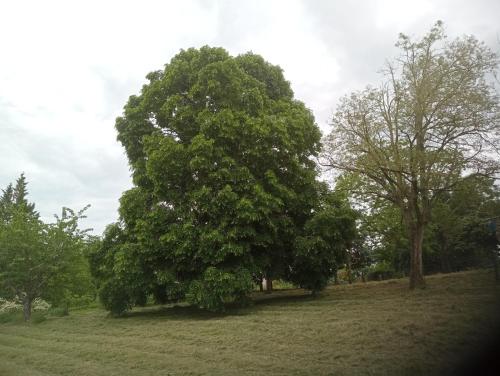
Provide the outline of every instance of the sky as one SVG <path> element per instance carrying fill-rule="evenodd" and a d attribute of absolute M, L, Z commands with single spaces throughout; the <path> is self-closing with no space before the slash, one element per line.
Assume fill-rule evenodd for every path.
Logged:
<path fill-rule="evenodd" d="M 117 220 L 118 201 L 122 192 L 132 187 L 128 163 L 122 147 L 116 140 L 114 124 L 129 96 L 138 94 L 148 72 L 160 69 L 181 49 L 206 45 L 222 47 L 234 55 L 250 51 L 262 55 L 268 62 L 281 66 L 297 97 L 313 111 L 317 123 L 325 134 L 329 131 L 328 123 L 340 98 L 369 84 L 377 85 L 382 78 L 378 72 L 398 52 L 394 45 L 400 32 L 419 38 L 438 20 L 443 20 L 449 39 L 472 34 L 500 53 L 500 0 L 421 0 L 417 1 L 391 0 L 342 1 L 338 0 L 172 1 L 0 1 L 0 188 L 4 188 L 24 171 L 29 183 L 29 196 L 44 220 L 49 221 L 66 206 L 77 210 L 91 204 L 81 227 L 92 227 L 95 234 L 101 234 L 106 225 Z"/>

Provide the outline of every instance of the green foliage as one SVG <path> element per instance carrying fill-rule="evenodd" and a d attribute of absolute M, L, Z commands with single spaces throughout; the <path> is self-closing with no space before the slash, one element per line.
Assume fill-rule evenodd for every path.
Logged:
<path fill-rule="evenodd" d="M 114 315 L 118 316 L 122 314 L 133 306 L 133 300 L 128 291 L 117 280 L 112 279 L 107 281 L 100 287 L 99 292 L 99 297 L 105 309 L 109 311 Z"/>
<path fill-rule="evenodd" d="M 234 58 L 221 48 L 203 48 L 183 50 L 166 65 L 164 70 L 150 73 L 140 95 L 130 97 L 122 116 L 117 119 L 118 138 L 127 153 L 135 186 L 123 194 L 120 200 L 120 222 L 111 226 L 104 235 L 101 246 L 89 256 L 93 273 L 109 306 L 125 309 L 137 303 L 137 296 L 153 294 L 158 302 L 182 298 L 185 294 L 192 303 L 208 309 L 219 310 L 228 301 L 241 301 L 251 290 L 251 279 L 263 275 L 273 278 L 286 278 L 296 255 L 295 240 L 320 204 L 315 164 L 311 157 L 318 154 L 320 133 L 311 113 L 302 103 L 294 99 L 290 84 L 284 79 L 281 69 L 268 63 L 262 57 L 249 53 Z M 113 292 L 119 294 L 122 304 L 111 304 Z M 296 274 L 314 269 L 296 266 Z M 307 263 L 307 253 L 301 252 L 301 264 Z M 315 268 L 315 272 L 327 272 L 330 268 Z"/>
<path fill-rule="evenodd" d="M 279 279 L 272 281 L 273 287 L 273 289 L 278 290 L 294 289 L 297 288 L 297 287 L 298 286 L 293 283 L 285 280 Z M 254 290 L 260 290 L 260 286 L 254 286 Z"/>
<path fill-rule="evenodd" d="M 305 224 L 303 235 L 296 237 L 294 252 L 294 259 L 290 273 L 290 279 L 299 286 L 316 291 L 323 289 L 339 266 L 346 261 L 347 251 L 351 247 L 356 235 L 355 221 L 356 213 L 349 207 L 348 203 L 331 194 L 327 194 L 323 204 Z"/>
<path fill-rule="evenodd" d="M 362 246 L 367 249 L 370 255 L 370 262 L 381 264 L 387 264 L 391 265 L 392 269 L 402 272 L 408 273 L 409 268 L 410 250 L 411 246 L 407 234 L 399 209 L 393 205 L 381 200 L 375 200 L 372 205 L 369 211 L 365 212 L 360 223 L 360 233 L 364 237 Z"/>
<path fill-rule="evenodd" d="M 494 183 L 494 179 L 471 175 L 464 178 L 457 183 L 453 190 L 442 195 L 436 203 L 430 225 L 430 234 L 427 239 L 428 245 L 427 249 L 428 255 L 427 270 L 449 272 L 463 270 L 467 268 L 487 265 L 491 265 L 491 257 L 497 244 L 494 234 L 490 233 L 488 226 L 490 218 L 500 218 L 500 189 Z"/>
<path fill-rule="evenodd" d="M 208 267 L 200 280 L 195 280 L 191 282 L 186 297 L 188 302 L 202 308 L 212 311 L 224 311 L 227 303 L 245 304 L 248 300 L 247 295 L 253 286 L 252 277 L 249 271 L 244 269 L 239 269 L 232 272 L 218 269 L 214 267 Z"/>
<path fill-rule="evenodd" d="M 396 272 L 391 264 L 387 262 L 383 261 L 372 265 L 368 268 L 367 275 L 367 279 L 372 281 L 375 280 L 382 280 L 400 277 Z"/>
<path fill-rule="evenodd" d="M 433 208 L 432 216 L 423 243 L 424 267 L 425 273 L 461 271 L 470 268 L 491 265 L 491 258 L 496 245 L 496 240 L 488 228 L 489 219 L 500 216 L 500 190 L 494 185 L 494 180 L 481 176 L 471 175 L 458 180 L 452 190 L 443 193 L 437 198 Z M 397 275 L 409 273 L 410 243 L 398 208 L 381 200 L 373 200 L 370 208 L 361 217 L 359 232 L 362 238 L 361 245 L 370 255 L 370 261 L 378 265 L 389 265 L 391 270 Z"/>
<path fill-rule="evenodd" d="M 163 304 L 169 302 L 177 302 L 185 297 L 186 285 L 176 280 L 175 276 L 173 273 L 166 271 L 159 271 L 161 272 L 156 272 L 155 281 L 152 286 L 152 295 L 155 302 L 159 304 Z"/>
<path fill-rule="evenodd" d="M 34 209 L 34 204 L 27 201 L 27 182 L 24 174 L 22 174 L 16 181 L 15 187 L 11 183 L 2 191 L 2 195 L 0 198 L 0 221 L 3 223 L 7 223 L 11 221 L 16 212 L 23 212 L 28 216 L 35 218 L 39 217 L 38 213 Z"/>
<path fill-rule="evenodd" d="M 56 216 L 56 222 L 49 224 L 42 222 L 34 209 L 34 204 L 28 202 L 26 198 L 27 193 L 25 177 L 21 175 L 13 189 L 11 184 L 4 190 L 1 198 L 0 215 L 0 295 L 10 299 L 20 299 L 25 308 L 25 318 L 29 319 L 32 303 L 37 298 L 42 298 L 55 305 L 67 303 L 69 296 L 80 296 L 91 293 L 92 288 L 89 270 L 84 255 L 88 242 L 87 232 L 78 229 L 78 220 L 83 217 L 84 209 L 76 214 L 72 209 L 63 208 L 61 217 Z"/>
<path fill-rule="evenodd" d="M 106 228 L 103 239 L 96 244 L 87 255 L 89 262 L 91 272 L 95 279 L 99 292 L 99 297 L 105 308 L 112 312 L 116 316 L 131 308 L 134 304 L 143 305 L 146 303 L 149 289 L 148 283 L 152 283 L 155 280 L 154 275 L 146 275 L 139 262 L 138 253 L 141 251 L 137 245 L 124 241 L 125 235 L 123 231 L 116 223 Z"/>

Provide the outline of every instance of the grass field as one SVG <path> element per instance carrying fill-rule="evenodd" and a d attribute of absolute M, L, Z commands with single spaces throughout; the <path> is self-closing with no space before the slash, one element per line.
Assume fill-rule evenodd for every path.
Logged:
<path fill-rule="evenodd" d="M 0 324 L 0 375 L 107 375 L 410 375 L 441 375 L 449 372 L 481 346 L 496 328 L 500 313 L 498 306 L 500 289 L 493 281 L 493 273 L 483 270 L 427 277 L 428 287 L 424 290 L 409 292 L 406 279 L 333 286 L 314 299 L 299 290 L 277 292 L 271 296 L 257 294 L 255 304 L 248 308 L 231 311 L 224 315 L 215 315 L 183 307 L 151 307 L 135 310 L 125 318 L 112 319 L 101 309 L 76 310 L 66 317 L 52 318 L 37 324 L 14 322 Z"/>

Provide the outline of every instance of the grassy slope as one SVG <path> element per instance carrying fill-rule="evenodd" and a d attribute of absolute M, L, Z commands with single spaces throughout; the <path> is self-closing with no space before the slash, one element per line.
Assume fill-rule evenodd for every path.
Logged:
<path fill-rule="evenodd" d="M 176 375 L 180 374 L 253 375 L 327 375 L 396 375 L 441 374 L 441 368 L 448 369 L 467 352 L 482 343 L 482 339 L 491 332 L 498 314 L 499 288 L 495 286 L 491 272 L 477 271 L 428 277 L 428 289 L 411 292 L 407 290 L 407 279 L 331 287 L 315 299 L 298 295 L 298 290 L 275 294 L 292 296 L 279 299 L 265 299 L 250 307 L 219 316 L 180 307 L 159 309 L 155 307 L 134 311 L 127 318 L 114 319 L 106 317 L 106 312 L 97 309 L 74 312 L 68 317 L 50 319 L 38 324 L 9 323 L 0 325 L 0 375 Z"/>

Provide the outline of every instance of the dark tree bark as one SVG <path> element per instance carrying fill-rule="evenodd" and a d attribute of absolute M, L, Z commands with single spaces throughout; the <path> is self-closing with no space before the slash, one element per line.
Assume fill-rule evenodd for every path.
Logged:
<path fill-rule="evenodd" d="M 28 295 L 23 299 L 23 313 L 24 319 L 26 322 L 30 320 L 31 316 L 32 308 L 32 303 L 33 299 Z"/>
<path fill-rule="evenodd" d="M 492 251 L 491 256 L 494 269 L 495 280 L 496 282 L 500 282 L 499 262 L 498 259 L 498 248 L 497 250 L 498 245 L 496 245 L 494 249 Z"/>
<path fill-rule="evenodd" d="M 348 281 L 349 284 L 352 284 L 353 282 L 352 270 L 351 265 L 351 257 L 348 251 L 346 261 L 346 269 Z"/>
<path fill-rule="evenodd" d="M 451 273 L 452 269 L 448 251 L 448 249 L 445 244 L 441 247 L 440 256 L 441 272 L 444 273 Z"/>
<path fill-rule="evenodd" d="M 495 236 L 497 241 L 493 250 L 493 255 L 492 253 L 495 276 L 495 280 L 496 282 L 500 282 L 499 263 L 498 256 L 499 252 L 500 240 L 500 227 L 497 221 L 496 226 Z"/>
<path fill-rule="evenodd" d="M 266 277 L 266 293 L 271 293 L 273 290 L 273 283 L 272 279 L 268 274 Z"/>
<path fill-rule="evenodd" d="M 494 267 L 495 281 L 498 282 L 500 282 L 499 266 L 498 263 L 498 257 L 495 253 L 493 257 Z"/>
<path fill-rule="evenodd" d="M 425 281 L 423 275 L 422 248 L 423 242 L 424 227 L 422 223 L 415 223 L 410 229 L 411 250 L 410 257 L 410 266 L 409 285 L 410 289 L 421 288 L 425 288 Z"/>

